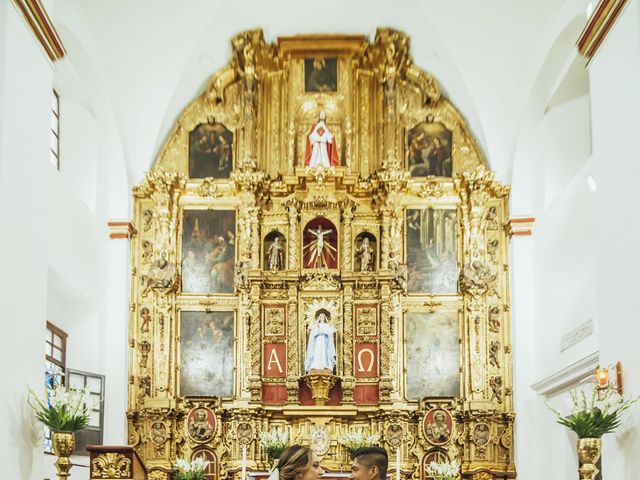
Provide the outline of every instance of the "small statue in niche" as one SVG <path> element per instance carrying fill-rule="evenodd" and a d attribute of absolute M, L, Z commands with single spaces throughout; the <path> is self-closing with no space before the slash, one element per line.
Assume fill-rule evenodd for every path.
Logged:
<path fill-rule="evenodd" d="M 285 254 L 284 236 L 277 232 L 273 232 L 265 238 L 265 266 L 270 270 L 283 270 L 285 266 L 284 263 L 284 252 Z"/>
<path fill-rule="evenodd" d="M 355 266 L 357 271 L 364 272 L 369 272 L 374 271 L 375 261 L 375 238 L 372 242 L 368 234 L 362 234 L 357 237 L 360 239 L 360 244 L 356 246 L 355 255 L 356 253 L 356 259 Z"/>
<path fill-rule="evenodd" d="M 500 364 L 498 354 L 500 347 L 500 343 L 497 341 L 491 341 L 489 351 L 489 360 L 490 364 L 498 368 L 500 368 Z"/>
<path fill-rule="evenodd" d="M 336 354 L 334 336 L 336 329 L 329 321 L 328 315 L 326 311 L 320 311 L 317 315 L 314 322 L 310 326 L 309 340 L 307 346 L 305 362 L 305 374 L 313 370 L 325 371 L 328 370 L 332 372 L 336 363 Z"/>

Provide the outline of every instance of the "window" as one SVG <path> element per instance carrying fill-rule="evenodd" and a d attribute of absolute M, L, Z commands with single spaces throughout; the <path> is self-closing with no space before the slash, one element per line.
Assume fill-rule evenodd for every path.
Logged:
<path fill-rule="evenodd" d="M 67 369 L 66 372 L 67 387 L 74 389 L 82 389 L 87 388 L 89 392 L 89 403 L 94 406 L 90 416 L 89 425 L 76 433 L 74 455 L 83 455 L 88 456 L 86 449 L 86 445 L 101 445 L 103 440 L 104 420 L 104 376 L 71 369 Z"/>
<path fill-rule="evenodd" d="M 64 384 L 64 373 L 66 366 L 66 350 L 67 334 L 62 330 L 48 321 L 47 323 L 45 342 L 45 389 L 47 391 L 57 384 Z M 52 453 L 51 433 L 45 425 L 44 430 L 44 448 L 45 452 Z"/>
<path fill-rule="evenodd" d="M 60 113 L 59 109 L 60 105 L 59 96 L 55 90 L 53 90 L 51 109 L 51 120 L 50 143 L 50 162 L 58 171 L 60 168 L 60 161 L 59 150 L 60 142 L 59 138 L 60 132 Z"/>

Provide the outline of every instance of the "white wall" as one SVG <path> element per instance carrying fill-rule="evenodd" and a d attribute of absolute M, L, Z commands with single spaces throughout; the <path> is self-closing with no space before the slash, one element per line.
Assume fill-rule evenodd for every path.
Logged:
<path fill-rule="evenodd" d="M 5 335 L 0 360 L 5 367 L 0 398 L 4 413 L 0 418 L 0 462 L 4 466 L 3 478 L 30 479 L 55 478 L 54 458 L 42 452 L 42 427 L 35 422 L 26 402 L 27 385 L 41 393 L 44 379 L 44 342 L 47 319 L 69 333 L 67 367 L 107 375 L 105 442 L 121 444 L 126 441 L 126 369 L 128 247 L 126 240 L 108 240 L 107 221 L 112 218 L 127 218 L 129 213 L 129 190 L 122 154 L 109 112 L 86 94 L 90 91 L 101 99 L 99 90 L 79 77 L 73 66 L 75 57 L 80 64 L 84 58 L 72 41 L 68 46 L 68 57 L 60 63 L 52 64 L 25 24 L 12 3 L 2 0 L 0 4 L 0 190 L 0 250 L 3 254 L 0 294 L 1 327 Z M 54 85 L 61 95 L 61 168 L 58 172 L 49 162 L 50 104 Z M 72 470 L 74 479 L 88 478 L 88 469 L 78 466 Z M 87 464 L 87 459 L 79 458 L 78 463 Z M 113 331 L 119 336 L 116 342 L 112 337 Z"/>
<path fill-rule="evenodd" d="M 638 1 L 630 2 L 594 58 L 581 75 L 575 62 L 576 18 L 584 25 L 584 2 L 568 0 L 562 3 L 541 44 L 541 50 L 548 52 L 539 67 L 539 72 L 522 119 L 514 168 L 512 195 L 512 215 L 532 214 L 536 219 L 532 238 L 516 238 L 512 241 L 513 285 L 513 325 L 516 420 L 516 461 L 521 479 L 547 478 L 551 480 L 577 478 L 576 435 L 557 424 L 545 401 L 566 412 L 566 387 L 540 396 L 530 387 L 534 384 L 543 391 L 542 381 L 557 376 L 577 382 L 565 369 L 590 355 L 598 355 L 603 365 L 622 360 L 625 373 L 625 389 L 629 394 L 640 395 L 638 346 L 636 340 L 640 334 L 635 273 L 640 265 L 637 243 L 640 227 L 633 219 L 635 205 L 640 205 L 640 165 L 634 154 L 640 146 L 640 93 L 640 42 Z M 638 427 L 631 426 L 619 434 L 604 436 L 603 467 L 604 479 L 640 479 L 640 444 Z M 562 353 L 560 346 L 561 337 L 589 319 L 594 321 L 594 333 Z M 589 188 L 587 180 L 592 175 L 598 184 L 595 192 Z"/>

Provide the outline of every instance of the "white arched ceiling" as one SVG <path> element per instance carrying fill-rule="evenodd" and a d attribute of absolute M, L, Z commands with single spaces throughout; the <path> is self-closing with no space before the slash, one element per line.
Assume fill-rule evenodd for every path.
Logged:
<path fill-rule="evenodd" d="M 548 46 L 543 50 L 546 54 L 541 61 L 520 120 L 514 156 L 511 203 L 513 212 L 531 214 L 544 207 L 545 197 L 544 160 L 538 136 L 540 123 L 548 110 L 558 103 L 580 93 L 584 94 L 588 87 L 585 83 L 586 72 L 583 59 L 579 57 L 575 44 L 587 18 L 581 1 L 576 0 L 565 3 L 565 9 L 554 18 L 554 28 L 549 30 L 546 40 Z"/>
<path fill-rule="evenodd" d="M 138 0 L 134 2 L 97 2 L 93 0 L 70 0 L 82 13 L 95 39 L 114 111 L 124 140 L 130 181 L 136 184 L 152 164 L 178 116 L 190 101 L 200 94 L 209 76 L 226 64 L 230 56 L 229 40 L 238 31 L 262 27 L 268 42 L 280 36 L 311 33 L 335 33 L 366 34 L 372 39 L 377 26 L 390 27 L 406 32 L 411 38 L 411 50 L 416 64 L 436 77 L 451 100 L 464 116 L 490 164 L 502 179 L 509 179 L 517 129 L 527 91 L 532 80 L 528 73 L 546 25 L 560 0 L 470 2 L 463 0 L 399 0 L 388 2 L 326 0 L 320 4 L 310 0 L 281 0 L 277 1 L 243 0 L 223 2 L 207 0 L 169 1 Z"/>

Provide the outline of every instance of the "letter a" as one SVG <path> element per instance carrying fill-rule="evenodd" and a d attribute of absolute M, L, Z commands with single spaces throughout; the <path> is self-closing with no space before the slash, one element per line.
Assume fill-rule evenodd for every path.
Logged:
<path fill-rule="evenodd" d="M 272 348 L 269 358 L 267 366 L 267 370 L 270 371 L 272 367 L 272 364 L 275 363 L 278 369 L 279 373 L 283 373 L 283 370 L 279 359 L 275 348 Z"/>

